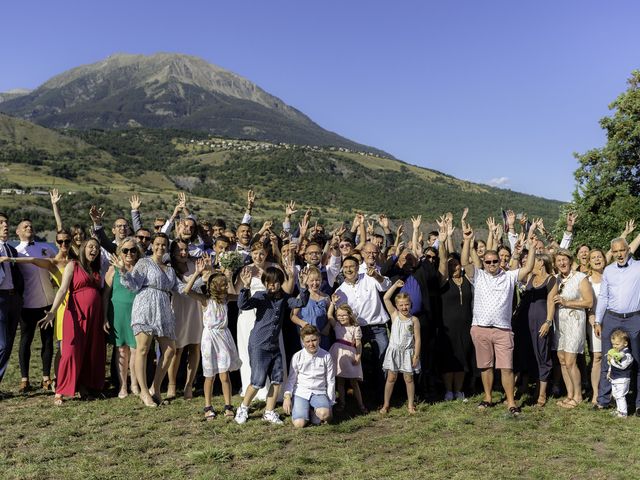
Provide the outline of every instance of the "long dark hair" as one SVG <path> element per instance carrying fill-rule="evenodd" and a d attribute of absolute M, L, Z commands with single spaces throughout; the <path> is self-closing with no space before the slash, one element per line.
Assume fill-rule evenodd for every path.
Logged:
<path fill-rule="evenodd" d="M 182 277 L 183 273 L 184 268 L 180 266 L 177 261 L 178 253 L 179 253 L 180 245 L 178 244 L 183 244 L 188 248 L 189 244 L 188 241 L 180 239 L 174 239 L 170 246 L 170 259 L 171 265 L 175 272 Z"/>
<path fill-rule="evenodd" d="M 101 270 L 101 253 L 100 244 L 97 239 L 93 238 L 89 238 L 80 245 L 78 257 L 74 258 L 82 267 L 86 272 L 93 276 L 98 275 L 99 277 Z M 86 255 L 86 247 L 88 243 L 93 241 L 97 243 L 98 249 L 98 254 L 94 260 L 90 262 L 89 261 Z"/>

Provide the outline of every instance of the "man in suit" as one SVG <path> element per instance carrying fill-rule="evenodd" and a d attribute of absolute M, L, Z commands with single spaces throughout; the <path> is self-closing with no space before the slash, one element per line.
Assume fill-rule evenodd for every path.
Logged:
<path fill-rule="evenodd" d="M 0 384 L 5 374 L 10 357 L 20 317 L 20 313 L 22 306 L 22 296 L 24 288 L 23 280 L 17 265 L 10 260 L 0 264 Z M 0 255 L 15 259 L 18 255 L 17 251 L 7 243 L 9 235 L 9 219 L 5 213 L 0 212 Z"/>

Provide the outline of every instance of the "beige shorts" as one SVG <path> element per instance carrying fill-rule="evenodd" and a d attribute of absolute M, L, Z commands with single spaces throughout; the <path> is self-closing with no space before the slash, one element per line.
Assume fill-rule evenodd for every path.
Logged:
<path fill-rule="evenodd" d="M 478 369 L 484 369 L 493 368 L 495 359 L 495 368 L 502 369 L 513 369 L 513 361 L 514 335 L 511 330 L 489 327 L 471 326 L 471 335 L 475 350 Z"/>

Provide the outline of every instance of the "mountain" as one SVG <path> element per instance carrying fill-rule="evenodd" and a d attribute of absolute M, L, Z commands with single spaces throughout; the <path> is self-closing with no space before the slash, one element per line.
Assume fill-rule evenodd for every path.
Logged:
<path fill-rule="evenodd" d="M 142 195 L 144 218 L 167 215 L 172 210 L 178 191 L 188 191 L 192 210 L 201 218 L 225 218 L 234 224 L 241 218 L 248 188 L 254 188 L 258 197 L 255 215 L 258 222 L 269 218 L 279 223 L 285 201 L 295 200 L 301 212 L 310 207 L 314 209 L 314 218 L 331 225 L 352 218 L 356 209 L 370 215 L 385 213 L 394 221 L 420 214 L 424 217 L 424 229 L 433 228 L 433 220 L 447 210 L 459 215 L 464 207 L 470 207 L 469 221 L 480 230 L 488 216 L 501 217 L 501 207 L 529 213 L 529 217 L 544 217 L 550 225 L 558 218 L 561 202 L 460 180 L 436 171 L 410 165 L 397 160 L 333 147 L 292 146 L 256 141 L 217 138 L 204 133 L 162 129 L 92 130 L 58 132 L 15 118 L 0 114 L 0 186 L 13 189 L 43 191 L 55 187 L 73 195 L 66 195 L 62 203 L 63 218 L 66 225 L 89 220 L 85 213 L 91 204 L 102 205 L 110 218 L 117 214 L 128 215 L 128 198 L 134 191 Z M 16 216 L 30 215 L 38 230 L 51 228 L 50 204 L 47 197 L 35 195 L 0 195 L 0 210 Z"/>
<path fill-rule="evenodd" d="M 18 88 L 5 92 L 0 92 L 0 104 L 4 101 L 9 100 L 23 96 L 31 92 L 31 90 L 27 89 L 22 89 Z"/>
<path fill-rule="evenodd" d="M 193 56 L 167 53 L 152 55 L 116 54 L 94 64 L 77 67 L 54 77 L 33 91 L 27 92 L 0 94 L 0 111 L 52 128 L 90 129 L 117 129 L 137 127 L 158 128 L 173 128 L 205 132 L 222 136 L 306 145 L 339 146 L 355 150 L 383 153 L 374 148 L 361 145 L 322 128 L 305 115 L 241 76 Z"/>

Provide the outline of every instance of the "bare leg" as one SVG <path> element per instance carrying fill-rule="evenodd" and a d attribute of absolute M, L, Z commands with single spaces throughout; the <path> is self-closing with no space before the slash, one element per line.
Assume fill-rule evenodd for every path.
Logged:
<path fill-rule="evenodd" d="M 397 373 L 389 371 L 387 373 L 387 377 L 384 389 L 384 401 L 383 406 L 380 411 L 382 413 L 388 413 L 390 406 L 390 399 L 392 395 L 396 379 L 397 379 Z"/>
<path fill-rule="evenodd" d="M 195 380 L 200 359 L 200 344 L 193 344 L 188 346 L 187 371 L 187 379 L 184 390 L 184 399 L 191 399 L 193 396 L 193 384 Z"/>
<path fill-rule="evenodd" d="M 136 349 L 130 347 L 129 350 L 130 351 L 129 366 L 131 385 L 131 390 L 133 394 L 138 395 L 140 391 L 137 378 L 135 371 L 135 367 Z"/>
<path fill-rule="evenodd" d="M 204 386 L 205 407 L 208 407 L 212 405 L 212 396 L 213 386 L 215 379 L 215 375 L 212 377 L 205 377 Z M 221 379 L 222 381 L 222 376 Z"/>
<path fill-rule="evenodd" d="M 602 353 L 600 352 L 593 352 L 593 357 L 591 373 L 591 383 L 593 392 L 592 399 L 593 404 L 597 403 L 598 391 L 601 371 Z"/>
<path fill-rule="evenodd" d="M 130 353 L 129 348 L 126 344 L 117 348 L 117 363 L 120 385 L 120 390 L 118 396 L 120 398 L 125 398 L 128 394 L 127 384 L 128 374 L 128 368 L 130 357 Z"/>
<path fill-rule="evenodd" d="M 183 348 L 176 348 L 175 353 L 169 367 L 168 372 L 168 377 L 167 398 L 171 399 L 176 397 L 176 386 L 177 374 L 179 369 L 181 358 L 183 352 Z"/>
<path fill-rule="evenodd" d="M 537 404 L 540 406 L 544 406 L 546 403 L 547 394 L 546 394 L 548 382 L 546 381 L 539 381 L 538 384 L 538 397 Z"/>
<path fill-rule="evenodd" d="M 415 392 L 415 385 L 413 379 L 413 374 L 407 374 L 403 374 L 406 387 L 408 400 L 408 409 L 409 413 L 415 413 L 415 406 L 414 402 Z"/>
<path fill-rule="evenodd" d="M 161 364 L 157 366 L 152 387 L 152 394 L 155 400 L 161 399 L 160 394 L 160 390 L 162 382 L 168 371 L 175 354 L 175 342 L 167 337 L 159 337 L 158 340 L 162 355 L 161 360 Z"/>
<path fill-rule="evenodd" d="M 582 396 L 582 392 L 581 375 L 580 369 L 577 363 L 577 354 L 565 352 L 565 362 L 572 386 L 573 392 L 572 398 L 576 404 L 580 404 L 583 400 Z"/>
<path fill-rule="evenodd" d="M 243 398 L 242 404 L 243 406 L 248 408 L 250 406 L 251 402 L 255 397 L 257 395 L 258 391 L 259 390 L 252 386 L 254 385 L 249 385 L 246 390 L 245 395 Z"/>
<path fill-rule="evenodd" d="M 153 337 L 144 333 L 140 333 L 135 336 L 137 345 L 135 361 L 135 372 L 140 388 L 140 398 L 146 406 L 155 406 L 155 403 L 151 397 L 148 387 L 146 371 L 146 359 Z"/>
<path fill-rule="evenodd" d="M 219 375 L 221 383 L 224 401 L 225 401 L 225 405 L 231 405 L 232 399 L 232 388 L 228 372 L 221 372 Z"/>
<path fill-rule="evenodd" d="M 265 410 L 270 411 L 275 410 L 277 400 L 280 389 L 280 385 L 272 383 L 269 389 L 268 395 L 267 396 Z"/>
<path fill-rule="evenodd" d="M 483 387 L 484 395 L 483 401 L 491 403 L 492 401 L 492 389 L 494 380 L 494 376 L 493 367 L 481 370 L 481 378 Z M 511 390 L 513 393 L 513 388 Z"/>
<path fill-rule="evenodd" d="M 567 396 L 565 401 L 559 403 L 559 405 L 562 405 L 569 401 L 573 399 L 574 395 L 573 384 L 571 377 L 569 373 L 569 369 L 567 363 L 567 354 L 563 351 L 558 351 L 557 353 L 561 369 L 563 379 L 567 392 Z"/>
<path fill-rule="evenodd" d="M 502 383 L 505 393 L 507 401 L 507 408 L 516 407 L 515 398 L 515 379 L 514 374 L 512 369 L 506 369 L 502 368 L 501 371 L 501 379 Z"/>

